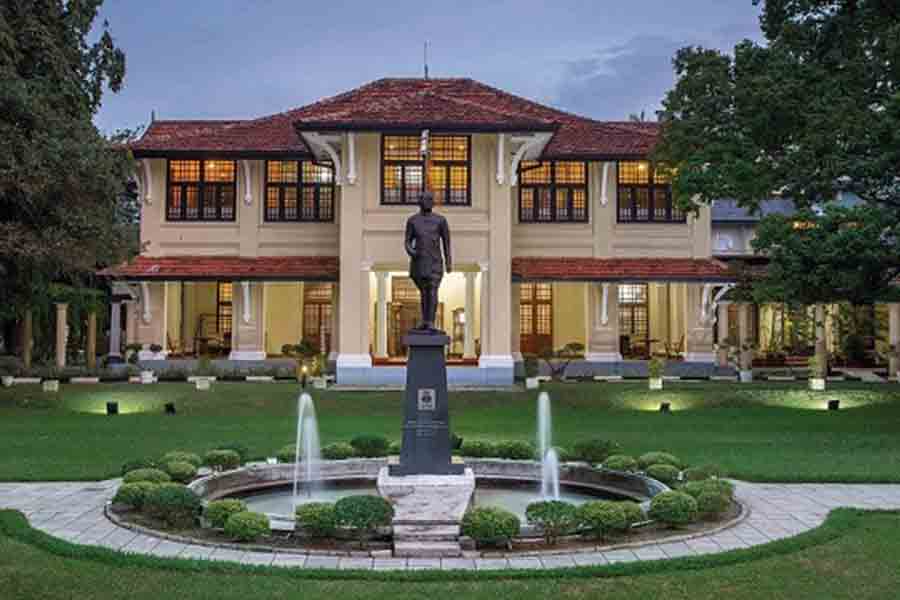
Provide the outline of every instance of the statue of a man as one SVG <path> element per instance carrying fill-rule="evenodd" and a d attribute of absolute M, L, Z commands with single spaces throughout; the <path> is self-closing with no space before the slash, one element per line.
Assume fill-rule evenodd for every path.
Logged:
<path fill-rule="evenodd" d="M 452 272 L 452 263 L 450 245 L 450 234 L 448 224 L 444 217 L 432 211 L 434 202 L 432 193 L 427 191 L 420 196 L 419 203 L 420 211 L 407 220 L 405 235 L 405 249 L 410 258 L 410 276 L 418 288 L 421 298 L 422 322 L 414 329 L 421 332 L 436 333 L 440 331 L 435 328 L 435 318 L 438 305 L 438 293 L 446 264 L 446 272 Z"/>

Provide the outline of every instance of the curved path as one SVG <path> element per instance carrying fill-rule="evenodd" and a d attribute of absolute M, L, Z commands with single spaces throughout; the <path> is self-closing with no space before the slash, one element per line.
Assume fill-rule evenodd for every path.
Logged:
<path fill-rule="evenodd" d="M 429 569 L 468 569 L 489 570 L 568 567 L 652 560 L 716 553 L 752 546 L 799 534 L 821 524 L 830 510 L 840 507 L 872 509 L 900 509 L 900 485 L 800 484 L 757 484 L 737 482 L 736 495 L 750 510 L 749 516 L 733 527 L 679 542 L 649 543 L 615 550 L 505 558 L 409 559 L 350 556 L 343 557 L 283 552 L 257 552 L 179 543 L 135 532 L 115 525 L 104 516 L 104 506 L 114 493 L 120 481 L 111 480 L 93 483 L 0 483 L 0 507 L 21 510 L 34 528 L 76 544 L 103 546 L 119 551 L 169 557 L 218 560 L 276 567 L 396 570 Z"/>

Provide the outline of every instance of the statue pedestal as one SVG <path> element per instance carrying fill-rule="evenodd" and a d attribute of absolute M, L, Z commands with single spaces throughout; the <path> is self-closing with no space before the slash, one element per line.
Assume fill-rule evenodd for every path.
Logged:
<path fill-rule="evenodd" d="M 409 350 L 404 406 L 403 437 L 399 464 L 390 466 L 390 476 L 427 475 L 461 475 L 464 471 L 464 464 L 452 464 L 449 434 L 447 379 L 445 349 L 450 340 L 447 335 L 417 333 L 413 331 L 403 338 Z"/>

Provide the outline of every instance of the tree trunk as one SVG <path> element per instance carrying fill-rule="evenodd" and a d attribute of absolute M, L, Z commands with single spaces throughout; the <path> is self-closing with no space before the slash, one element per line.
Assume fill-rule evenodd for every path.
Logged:
<path fill-rule="evenodd" d="M 97 315 L 95 311 L 89 311 L 87 321 L 86 344 L 86 362 L 88 369 L 92 370 L 96 368 L 97 340 Z"/>
<path fill-rule="evenodd" d="M 26 309 L 23 316 L 22 339 L 22 355 L 23 365 L 25 369 L 30 369 L 32 365 L 33 333 L 33 315 L 31 309 Z"/>

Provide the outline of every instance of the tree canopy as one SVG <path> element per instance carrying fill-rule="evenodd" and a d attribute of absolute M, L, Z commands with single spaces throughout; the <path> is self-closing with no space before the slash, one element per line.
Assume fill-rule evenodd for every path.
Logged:
<path fill-rule="evenodd" d="M 106 139 L 92 123 L 105 90 L 119 91 L 124 81 L 125 58 L 105 26 L 98 37 L 91 31 L 103 0 L 11 0 L 0 5 L 0 141 L 0 286 L 0 317 L 46 297 L 50 281 L 71 282 L 105 264 L 121 260 L 135 244 L 136 201 L 126 188 L 134 166 L 120 139 Z"/>
<path fill-rule="evenodd" d="M 728 53 L 701 47 L 686 47 L 673 58 L 678 82 L 665 98 L 660 116 L 663 134 L 655 158 L 668 163 L 676 170 L 673 186 L 676 199 L 684 208 L 719 198 L 732 198 L 751 210 L 774 193 L 790 198 L 802 208 L 835 198 L 840 191 L 851 192 L 868 202 L 900 210 L 900 5 L 894 0 L 766 0 L 759 19 L 766 44 L 745 40 Z"/>

